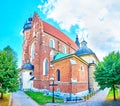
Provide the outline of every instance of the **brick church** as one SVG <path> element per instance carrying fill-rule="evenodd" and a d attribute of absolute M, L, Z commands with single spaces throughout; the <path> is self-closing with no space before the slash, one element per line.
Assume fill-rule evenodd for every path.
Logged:
<path fill-rule="evenodd" d="M 98 86 L 94 79 L 93 71 L 94 72 L 95 71 L 95 67 L 99 61 L 97 57 L 93 51 L 87 47 L 87 43 L 84 39 L 80 44 L 79 41 L 78 36 L 76 36 L 76 40 L 75 42 L 72 40 L 66 35 L 48 23 L 41 20 L 37 13 L 34 13 L 33 17 L 28 18 L 28 19 L 24 25 L 23 30 L 24 35 L 24 39 L 22 47 L 22 59 L 21 80 L 21 89 L 25 90 L 26 89 L 46 89 L 51 91 L 52 87 L 48 85 L 51 83 L 50 79 L 54 79 L 54 83 L 58 85 L 56 86 L 55 87 L 55 91 L 59 91 L 65 93 L 80 94 L 95 91 L 98 89 Z"/>

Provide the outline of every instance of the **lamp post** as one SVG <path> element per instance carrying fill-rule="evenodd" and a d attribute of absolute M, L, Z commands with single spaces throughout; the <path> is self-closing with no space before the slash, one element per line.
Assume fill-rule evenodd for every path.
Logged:
<path fill-rule="evenodd" d="M 91 75 L 90 71 L 90 67 L 93 65 L 96 65 L 94 62 L 93 60 L 93 62 L 88 64 L 88 90 L 90 94 L 91 92 L 92 88 L 93 90 L 93 85 L 91 89 L 91 84 L 94 82 L 91 83 L 90 79 L 91 81 L 90 77 Z M 92 77 L 93 77 L 93 76 L 92 75 Z"/>
<path fill-rule="evenodd" d="M 54 78 L 50 78 L 50 82 L 51 80 L 52 82 L 53 83 L 48 86 L 52 86 L 52 95 L 53 93 L 52 98 L 52 103 L 54 103 L 55 102 L 54 97 L 54 86 L 58 86 L 55 84 L 54 83 Z"/>
<path fill-rule="evenodd" d="M 52 90 L 53 94 L 52 99 L 52 103 L 56 102 L 54 100 L 54 79 L 52 80 L 53 88 Z"/>

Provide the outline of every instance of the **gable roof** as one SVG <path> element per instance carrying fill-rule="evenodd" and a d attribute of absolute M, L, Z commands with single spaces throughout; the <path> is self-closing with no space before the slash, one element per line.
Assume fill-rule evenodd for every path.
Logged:
<path fill-rule="evenodd" d="M 43 28 L 44 32 L 45 32 L 55 37 L 56 38 L 57 38 L 62 41 L 68 45 L 70 45 L 73 49 L 77 50 L 78 48 L 74 41 L 73 41 L 67 36 L 56 28 L 46 22 L 43 21 Z"/>

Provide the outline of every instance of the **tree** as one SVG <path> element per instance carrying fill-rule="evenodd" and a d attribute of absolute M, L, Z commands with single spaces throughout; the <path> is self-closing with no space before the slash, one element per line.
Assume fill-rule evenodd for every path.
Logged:
<path fill-rule="evenodd" d="M 98 83 L 101 89 L 105 89 L 106 87 L 111 88 L 113 89 L 114 99 L 115 100 L 116 100 L 115 89 L 120 83 L 120 53 L 118 52 L 113 52 L 111 53 L 103 59 L 103 61 L 98 63 L 98 67 L 97 65 L 96 70 L 94 74 L 95 75 L 95 79 Z"/>
<path fill-rule="evenodd" d="M 3 97 L 3 93 L 9 92 L 13 92 L 17 90 L 18 88 L 19 83 L 18 82 L 18 73 L 19 71 L 17 67 L 17 58 L 14 51 L 8 46 L 1 51 L 0 52 L 0 88 L 1 98 L 0 96 L 1 100 Z"/>

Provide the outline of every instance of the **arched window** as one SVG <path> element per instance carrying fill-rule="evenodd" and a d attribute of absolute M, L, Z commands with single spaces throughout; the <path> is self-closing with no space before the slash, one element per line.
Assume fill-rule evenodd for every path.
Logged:
<path fill-rule="evenodd" d="M 30 57 L 31 55 L 31 60 L 33 60 L 35 55 L 35 43 L 33 42 L 31 46 L 31 50 Z"/>
<path fill-rule="evenodd" d="M 65 55 L 66 53 L 66 47 L 64 45 L 62 48 L 62 51 Z"/>
<path fill-rule="evenodd" d="M 54 40 L 52 39 L 50 39 L 50 45 L 48 45 L 52 48 L 55 48 Z"/>
<path fill-rule="evenodd" d="M 58 68 L 57 73 L 57 81 L 60 81 L 60 70 Z"/>
<path fill-rule="evenodd" d="M 43 64 L 43 75 L 47 75 L 48 73 L 48 59 L 44 59 Z"/>

